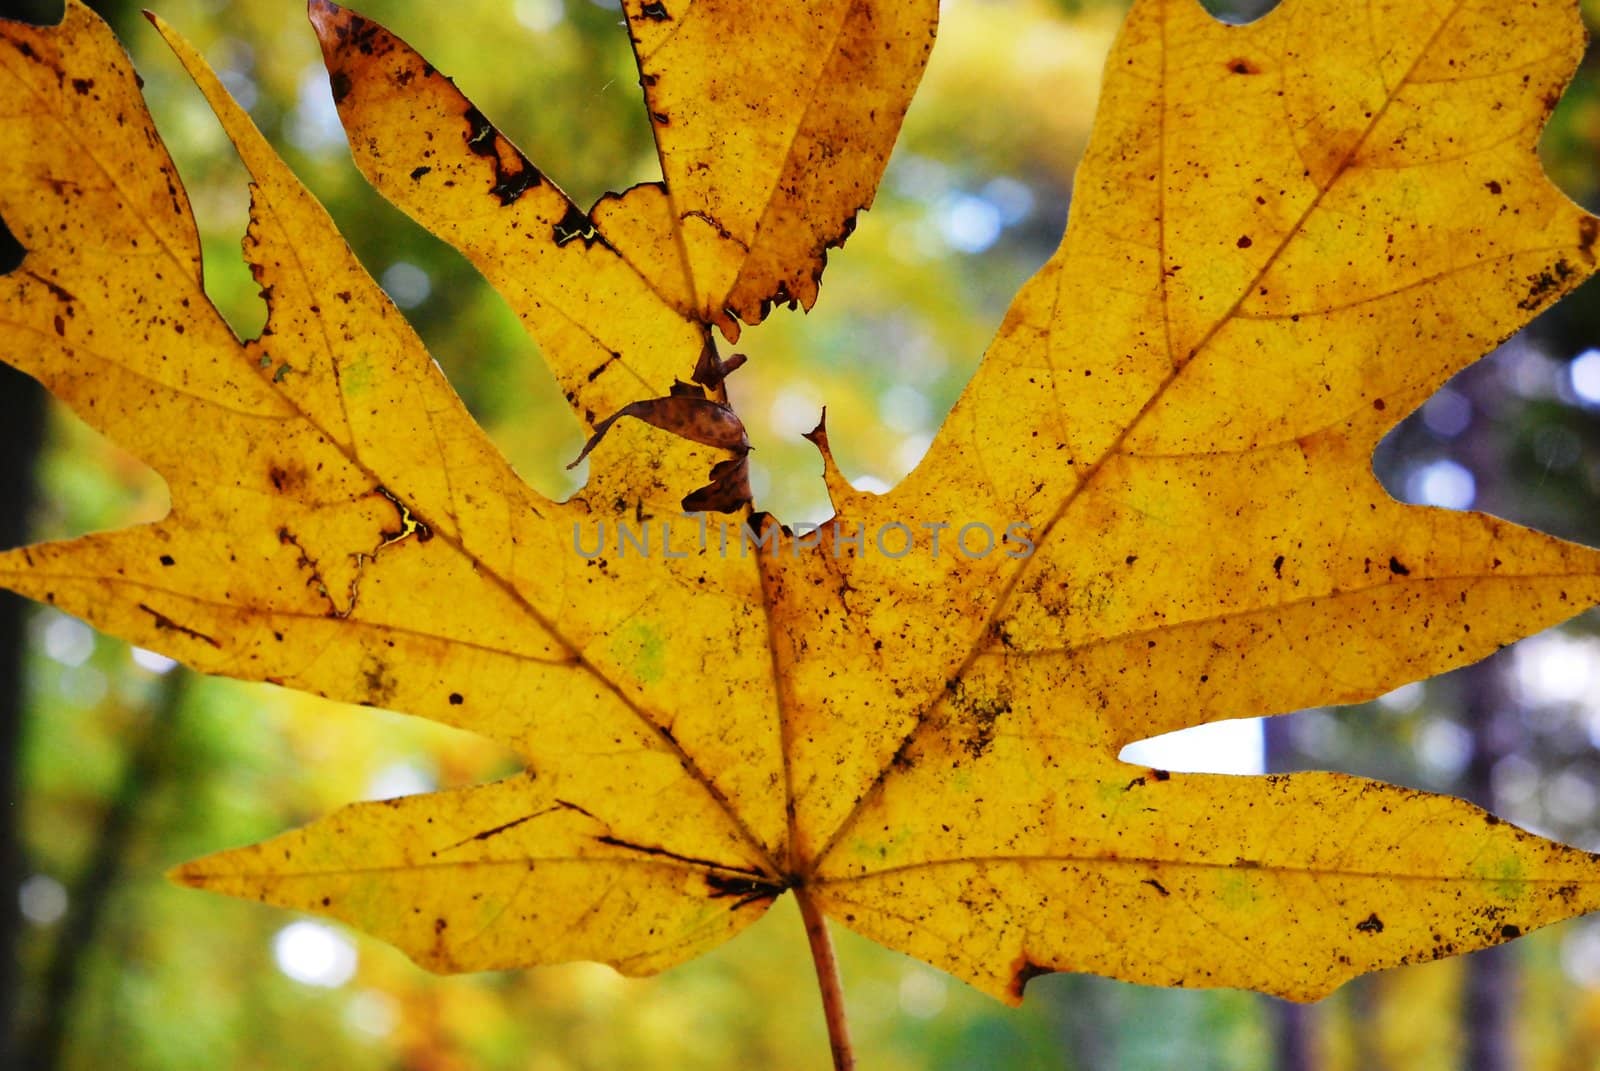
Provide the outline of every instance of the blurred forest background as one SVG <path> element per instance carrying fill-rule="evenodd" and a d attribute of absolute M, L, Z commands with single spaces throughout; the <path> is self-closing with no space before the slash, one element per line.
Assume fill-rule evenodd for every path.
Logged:
<path fill-rule="evenodd" d="M 594 964 L 441 979 L 424 973 L 387 946 L 323 922 L 166 885 L 161 873 L 176 862 L 292 828 L 344 803 L 481 781 L 506 772 L 510 759 L 489 742 L 418 720 L 335 705 L 272 688 L 197 678 L 54 611 L 0 595 L 0 1016 L 15 1024 L 0 1068 L 171 1071 L 287 1068 L 397 1071 L 824 1068 L 828 1051 L 801 928 L 789 902 L 718 952 L 654 980 L 628 980 Z M 974 366 L 1014 291 L 1057 244 L 1121 0 L 945 0 L 939 44 L 874 208 L 829 267 L 813 314 L 777 313 L 739 347 L 753 359 L 729 384 L 755 440 L 757 504 L 792 522 L 827 514 L 815 452 L 799 439 L 825 402 L 842 467 L 859 485 L 882 490 L 910 470 Z M 1572 921 L 1487 953 L 1367 977 L 1304 1009 L 1242 992 L 1167 992 L 1066 974 L 1035 980 L 1021 1010 L 1007 1010 L 935 971 L 840 932 L 847 998 L 862 1066 L 879 1071 L 998 1068 L 1448 1069 L 1555 1071 L 1600 1068 L 1600 917 Z M 157 0 L 160 13 L 190 37 L 340 224 L 365 263 L 417 326 L 460 393 L 533 485 L 562 497 L 582 482 L 561 468 L 579 449 L 578 430 L 511 313 L 461 258 L 374 195 L 350 164 L 313 36 L 294 0 Z M 1600 621 L 1592 614 L 1477 666 L 1359 707 L 1301 712 L 1184 745 L 1178 769 L 1334 768 L 1469 797 L 1527 828 L 1600 850 Z M 1376 465 L 1397 497 L 1449 507 L 1475 507 L 1600 545 L 1600 290 L 1593 282 L 1430 400 L 1382 446 Z M 616 0 L 365 0 L 357 5 L 419 47 L 580 203 L 658 174 Z M 72 535 L 158 517 L 166 510 L 162 482 L 6 368 L 0 373 L 0 545 Z M 238 253 L 248 206 L 245 174 L 203 101 L 131 3 L 97 3 L 130 49 L 200 219 L 208 290 L 241 335 L 259 331 L 265 311 Z M 1593 48 L 1543 142 L 1548 168 L 1570 195 L 1600 210 L 1600 54 Z M 1272 4 L 1206 0 L 1217 14 L 1242 21 Z M 0 12 L 50 21 L 50 3 L 0 0 Z M 1600 2 L 1584 0 L 1592 32 L 1600 23 Z M 0 272 L 20 253 L 0 248 Z"/>

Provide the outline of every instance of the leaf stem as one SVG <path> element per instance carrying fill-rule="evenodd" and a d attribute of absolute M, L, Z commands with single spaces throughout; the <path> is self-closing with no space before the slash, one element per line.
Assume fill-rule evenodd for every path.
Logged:
<path fill-rule="evenodd" d="M 816 970 L 829 1036 L 835 1071 L 854 1071 L 855 1062 L 846 1019 L 838 964 L 826 921 L 803 886 L 796 886 L 793 891 L 799 906 Z"/>

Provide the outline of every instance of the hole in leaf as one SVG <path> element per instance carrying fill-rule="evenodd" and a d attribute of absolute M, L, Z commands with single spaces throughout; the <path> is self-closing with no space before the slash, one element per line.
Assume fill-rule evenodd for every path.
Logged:
<path fill-rule="evenodd" d="M 1593 435 L 1593 416 L 1573 386 L 1572 365 L 1582 354 L 1561 355 L 1562 335 L 1572 330 L 1549 312 L 1489 356 L 1458 374 L 1386 435 L 1374 453 L 1373 470 L 1391 495 L 1410 504 L 1478 510 L 1590 545 L 1600 541 L 1600 518 L 1592 511 L 1573 507 L 1594 497 L 1594 473 L 1600 470 L 1600 447 Z"/>
<path fill-rule="evenodd" d="M 39 485 L 37 510 L 30 527 L 30 539 L 39 541 L 71 538 L 91 532 L 112 530 L 160 520 L 170 511 L 170 495 L 165 481 L 145 463 L 87 424 L 65 405 L 52 399 L 45 447 L 35 471 Z"/>
<path fill-rule="evenodd" d="M 1244 24 L 1258 20 L 1276 8 L 1281 0 L 1200 0 L 1203 7 L 1219 20 L 1233 24 Z"/>
<path fill-rule="evenodd" d="M 200 236 L 204 291 L 239 338 L 257 338 L 266 321 L 267 307 L 239 249 L 250 219 L 249 176 L 206 100 L 161 41 L 141 34 L 132 37 L 131 46 L 136 68 L 145 79 L 142 95 L 177 170 Z M 246 46 L 226 40 L 204 51 L 224 84 L 247 109 L 256 95 Z"/>
<path fill-rule="evenodd" d="M 637 70 L 619 4 L 608 10 L 583 1 L 517 0 L 507 17 L 503 8 L 486 11 L 475 35 L 462 22 L 471 16 L 438 5 L 398 5 L 382 14 L 385 25 L 449 77 L 485 117 L 578 205 L 591 205 L 603 194 L 662 178 Z M 534 61 L 510 66 L 484 62 L 483 41 L 489 36 L 504 41 L 505 54 L 531 57 Z"/>
<path fill-rule="evenodd" d="M 1263 732 L 1264 718 L 1247 718 L 1213 722 L 1142 740 L 1125 746 L 1119 755 L 1122 762 L 1171 771 L 1230 774 L 1259 774 L 1265 770 L 1265 738 Z"/>
<path fill-rule="evenodd" d="M 3 219 L 0 219 L 0 276 L 16 270 L 21 264 L 27 252 L 5 224 Z"/>

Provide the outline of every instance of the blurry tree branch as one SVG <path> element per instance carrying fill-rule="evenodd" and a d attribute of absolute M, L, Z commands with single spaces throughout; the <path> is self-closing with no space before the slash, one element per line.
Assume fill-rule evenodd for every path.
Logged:
<path fill-rule="evenodd" d="M 110 900 L 122 882 L 128 843 L 137 827 L 139 809 L 160 776 L 163 761 L 183 699 L 189 674 L 177 667 L 166 675 L 149 706 L 142 735 L 134 746 L 90 850 L 86 867 L 69 894 L 69 907 L 44 972 L 36 1022 L 21 1037 L 19 1066 L 35 1071 L 54 1071 L 62 1065 L 74 1008 L 87 958 L 94 946 Z"/>
<path fill-rule="evenodd" d="M 27 601 L 4 591 L 0 596 L 0 798 L 5 808 L 0 817 L 0 1067 L 24 1066 L 11 1058 L 14 1034 L 9 1025 L 16 1022 L 20 980 L 18 953 L 21 923 L 19 895 L 27 870 L 20 840 L 20 758 L 25 701 L 23 656 Z M 45 409 L 42 389 L 32 380 L 6 365 L 0 368 L 0 499 L 7 507 L 0 511 L 0 547 L 11 548 L 26 541 L 29 514 L 35 497 L 34 466 L 42 442 Z M 0 223 L 0 271 L 9 270 L 21 259 L 21 249 Z"/>

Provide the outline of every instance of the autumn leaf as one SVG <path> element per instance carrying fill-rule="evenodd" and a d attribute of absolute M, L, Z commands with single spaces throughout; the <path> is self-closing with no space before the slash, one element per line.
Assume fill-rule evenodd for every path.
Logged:
<path fill-rule="evenodd" d="M 75 1 L 58 29 L 3 24 L 0 66 L 26 107 L 0 123 L 0 211 L 29 252 L 0 286 L 0 352 L 167 478 L 174 508 L 162 522 L 0 556 L 0 583 L 203 670 L 417 714 L 503 740 L 527 769 L 496 784 L 347 807 L 304 829 L 179 867 L 181 882 L 347 920 L 441 971 L 593 959 L 645 974 L 703 953 L 794 891 L 824 961 L 819 912 L 1013 1002 L 1039 972 L 1085 970 L 1148 984 L 1246 987 L 1306 1001 L 1365 971 L 1482 948 L 1600 906 L 1597 857 L 1525 833 L 1464 802 L 1330 772 L 1247 778 L 1168 773 L 1119 763 L 1126 742 L 1210 721 L 1358 701 L 1478 658 L 1600 602 L 1600 554 L 1487 516 L 1397 504 L 1371 474 L 1375 443 L 1442 383 L 1594 272 L 1599 226 L 1544 178 L 1533 144 L 1584 46 L 1576 6 L 1291 0 L 1250 26 L 1220 25 L 1191 0 L 1139 0 L 1108 60 L 1101 108 L 1060 250 L 1020 292 L 974 377 L 916 472 L 883 496 L 851 489 L 816 431 L 836 517 L 809 534 L 758 513 L 731 529 L 677 512 L 683 496 L 743 457 L 712 327 L 731 339 L 778 303 L 812 304 L 825 253 L 868 203 L 931 42 L 936 5 L 857 1 L 776 7 L 709 0 L 624 5 L 665 176 L 582 212 L 415 51 L 369 20 L 316 0 L 310 8 L 357 164 L 382 193 L 466 254 L 517 310 L 592 436 L 589 484 L 561 504 L 528 490 L 472 421 L 404 321 L 192 48 L 157 23 L 220 117 L 255 180 L 246 254 L 270 303 L 263 337 L 239 343 L 202 294 L 197 238 L 183 192 L 110 32 Z"/>

